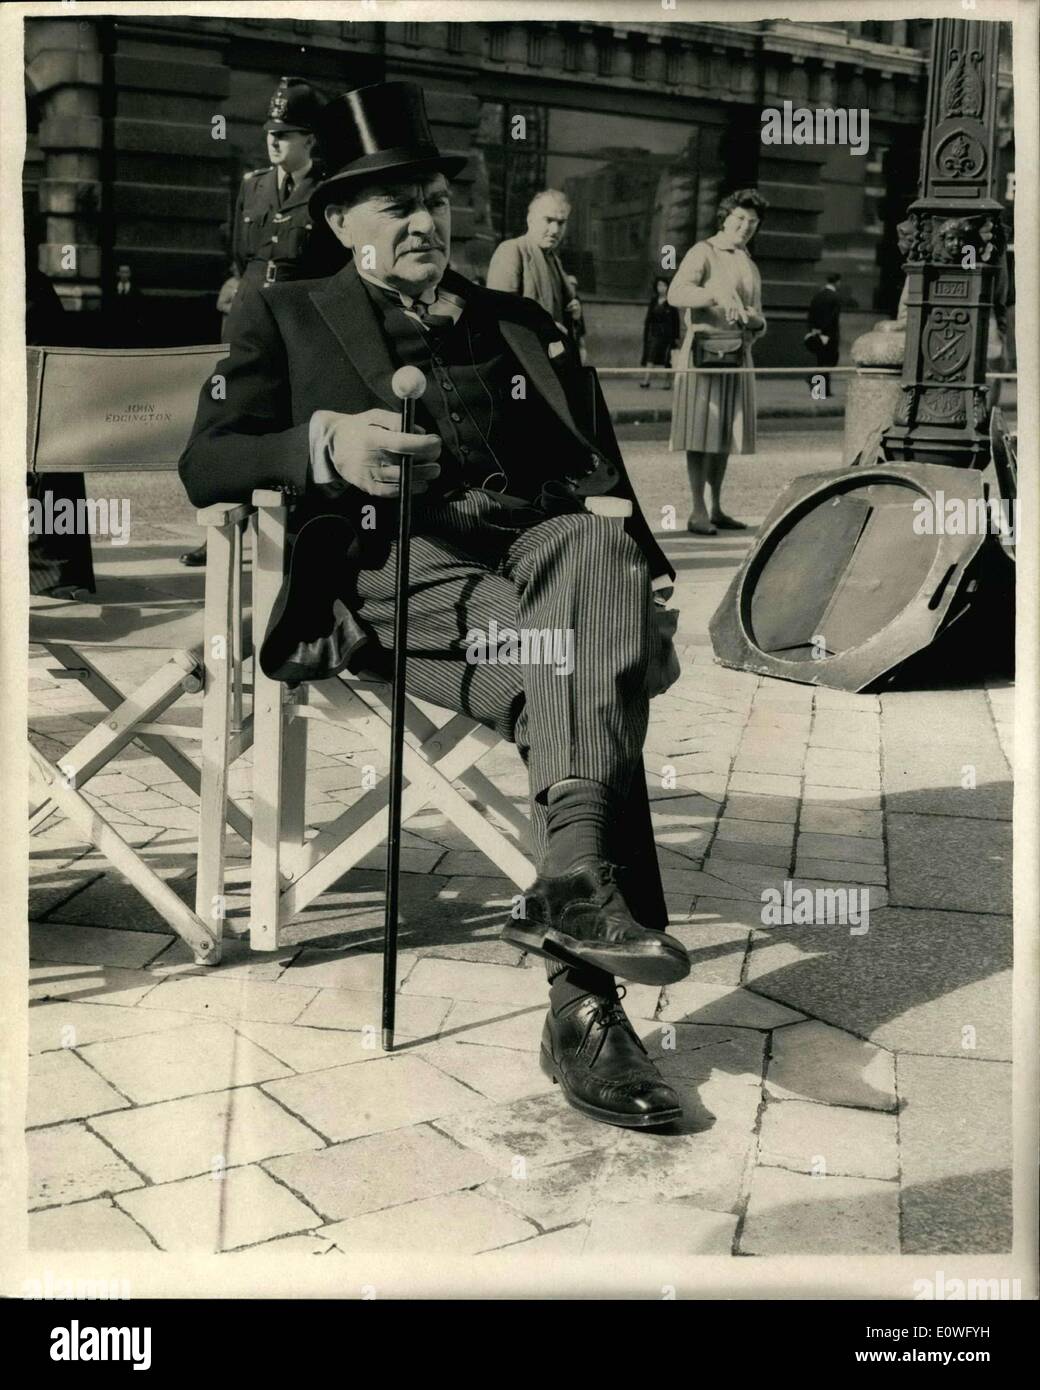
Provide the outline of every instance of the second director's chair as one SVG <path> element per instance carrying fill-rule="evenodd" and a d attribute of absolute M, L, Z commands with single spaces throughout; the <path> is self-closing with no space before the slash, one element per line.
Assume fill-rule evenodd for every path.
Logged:
<path fill-rule="evenodd" d="M 98 565 L 97 592 L 80 600 L 32 599 L 29 640 L 48 654 L 52 679 L 76 679 L 98 701 L 104 715 L 54 763 L 31 744 L 30 834 L 43 828 L 57 810 L 117 869 L 206 965 L 219 962 L 222 936 L 219 907 L 224 875 L 225 820 L 247 844 L 253 831 L 249 814 L 227 796 L 228 768 L 252 742 L 251 719 L 242 709 L 251 634 L 240 602 L 242 529 L 251 508 L 225 508 L 211 526 L 205 609 L 201 614 L 196 586 L 183 572 L 163 575 L 161 560 L 131 547 L 112 549 L 112 559 Z M 131 351 L 30 347 L 27 359 L 29 394 L 27 465 L 30 471 L 107 473 L 174 470 L 193 419 L 199 384 L 226 352 L 219 346 Z M 194 912 L 125 839 L 97 799 L 89 800 L 83 789 L 133 743 L 159 759 L 200 798 L 201 818 Z M 46 732 L 46 713 L 40 712 L 33 721 Z M 181 745 L 200 747 L 198 762 Z"/>

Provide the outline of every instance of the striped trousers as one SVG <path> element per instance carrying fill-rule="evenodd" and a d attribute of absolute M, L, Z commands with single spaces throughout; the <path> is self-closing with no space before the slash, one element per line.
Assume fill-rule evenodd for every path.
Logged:
<path fill-rule="evenodd" d="M 667 918 L 653 841 L 642 756 L 649 714 L 646 690 L 653 608 L 647 564 L 636 543 L 617 524 L 582 511 L 550 516 L 536 506 L 474 488 L 448 499 L 414 498 L 409 583 L 407 688 L 411 695 L 470 716 L 516 744 L 528 770 L 532 833 L 536 860 L 542 860 L 547 845 L 546 794 L 550 786 L 569 777 L 595 780 L 613 789 L 619 808 L 612 859 L 623 867 L 620 883 L 631 910 L 645 926 L 664 928 Z M 358 572 L 359 615 L 388 650 L 393 641 L 395 545 L 390 545 L 377 566 Z"/>

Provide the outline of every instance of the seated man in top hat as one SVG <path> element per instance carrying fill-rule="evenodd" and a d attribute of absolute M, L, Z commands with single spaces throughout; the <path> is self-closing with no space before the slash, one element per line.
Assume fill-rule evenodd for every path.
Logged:
<path fill-rule="evenodd" d="M 516 743 L 528 769 L 538 876 L 503 937 L 546 958 L 551 997 L 542 1040 L 542 1062 L 573 1106 L 604 1122 L 646 1128 L 678 1119 L 680 1101 L 656 1070 L 622 1009 L 614 978 L 665 984 L 689 973 L 687 952 L 666 933 L 667 917 L 652 833 L 642 753 L 651 687 L 669 683 L 648 673 L 676 665 L 659 617 L 674 577 L 635 501 L 598 388 L 545 310 L 517 296 L 483 289 L 449 269 L 451 218 L 448 180 L 466 161 L 436 150 L 418 87 L 388 82 L 347 94 L 332 103 L 342 145 L 335 172 L 311 195 L 311 209 L 353 253 L 353 262 L 328 280 L 277 284 L 242 299 L 236 340 L 218 371 L 224 391 L 202 390 L 197 420 L 179 471 L 195 505 L 248 499 L 255 488 L 281 488 L 292 497 L 292 558 L 259 657 L 269 676 L 288 681 L 324 678 L 344 669 L 388 669 L 394 619 L 394 561 L 401 454 L 414 458 L 407 687 L 412 695 L 468 714 Z M 569 661 L 484 661 L 482 640 L 506 629 L 558 633 L 573 651 Z M 404 434 L 390 378 L 401 365 L 419 366 L 429 384 L 416 409 L 416 433 Z M 610 492 L 634 504 L 624 528 L 585 509 L 584 498 Z"/>

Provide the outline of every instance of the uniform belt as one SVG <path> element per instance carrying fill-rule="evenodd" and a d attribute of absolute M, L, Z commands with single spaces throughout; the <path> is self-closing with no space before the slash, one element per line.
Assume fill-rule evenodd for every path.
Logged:
<path fill-rule="evenodd" d="M 257 258 L 249 263 L 263 268 L 263 284 L 268 285 L 280 281 L 293 278 L 294 268 L 289 262 L 277 262 L 273 260 L 264 260 Z"/>

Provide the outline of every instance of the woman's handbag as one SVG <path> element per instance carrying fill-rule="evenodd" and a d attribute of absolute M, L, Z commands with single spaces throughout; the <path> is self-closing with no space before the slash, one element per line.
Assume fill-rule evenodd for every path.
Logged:
<path fill-rule="evenodd" d="M 744 337 L 742 333 L 696 333 L 693 339 L 693 363 L 696 368 L 730 368 L 742 366 L 744 362 Z"/>

